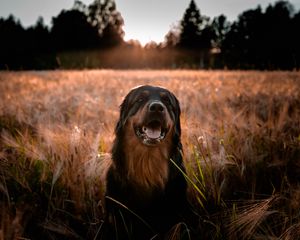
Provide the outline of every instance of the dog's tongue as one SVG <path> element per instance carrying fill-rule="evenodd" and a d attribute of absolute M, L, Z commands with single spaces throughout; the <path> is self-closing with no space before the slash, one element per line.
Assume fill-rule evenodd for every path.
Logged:
<path fill-rule="evenodd" d="M 143 129 L 144 131 L 147 136 L 148 137 L 152 139 L 156 139 L 160 137 L 161 133 L 161 129 L 160 127 L 158 128 L 153 129 L 153 128 L 144 127 Z"/>

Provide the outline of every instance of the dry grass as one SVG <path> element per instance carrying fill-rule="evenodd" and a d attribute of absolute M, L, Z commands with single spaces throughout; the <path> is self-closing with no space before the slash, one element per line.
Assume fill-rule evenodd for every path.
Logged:
<path fill-rule="evenodd" d="M 132 87 L 143 84 L 162 85 L 175 93 L 181 102 L 182 116 L 183 143 L 190 184 L 190 198 L 195 210 L 199 215 L 199 225 L 194 231 L 203 239 L 297 239 L 300 229 L 300 74 L 296 72 L 156 71 L 106 71 L 73 71 L 0 73 L 0 91 L 1 95 L 0 108 L 0 239 L 16 239 L 20 238 L 45 239 L 95 239 L 101 230 L 103 212 L 102 205 L 103 189 L 102 170 L 107 158 L 113 138 L 114 127 L 118 117 L 118 107 L 125 95 Z M 175 226 L 170 238 L 175 239 L 179 228 Z"/>

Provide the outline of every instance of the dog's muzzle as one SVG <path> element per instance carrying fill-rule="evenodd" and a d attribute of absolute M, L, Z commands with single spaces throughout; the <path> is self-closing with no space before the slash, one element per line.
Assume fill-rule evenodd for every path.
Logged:
<path fill-rule="evenodd" d="M 167 110 L 165 106 L 162 102 L 158 101 L 153 101 L 149 103 L 147 107 L 147 111 L 144 117 L 144 119 L 141 125 L 135 127 L 135 131 L 138 138 L 141 139 L 144 144 L 150 146 L 154 146 L 160 143 L 165 137 L 168 131 L 169 131 L 166 120 L 166 112 Z"/>

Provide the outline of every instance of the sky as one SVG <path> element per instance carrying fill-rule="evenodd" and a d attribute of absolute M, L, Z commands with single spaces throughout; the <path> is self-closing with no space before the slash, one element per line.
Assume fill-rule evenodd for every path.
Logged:
<path fill-rule="evenodd" d="M 139 40 L 143 45 L 147 42 L 152 41 L 160 42 L 164 40 L 164 37 L 171 27 L 179 23 L 185 10 L 189 4 L 190 0 L 116 0 L 117 8 L 120 11 L 125 23 L 124 29 L 125 33 L 125 40 L 134 39 Z M 52 17 L 57 16 L 62 9 L 69 9 L 73 6 L 74 0 L 0 0 L 0 17 L 7 17 L 10 13 L 19 19 L 24 27 L 34 25 L 39 16 L 43 17 L 46 24 L 50 26 Z M 256 8 L 259 4 L 264 8 L 270 3 L 276 2 L 276 0 L 195 0 L 196 3 L 202 14 L 211 18 L 224 14 L 230 21 L 234 21 L 240 13 L 246 10 Z M 300 8 L 300 0 L 289 0 L 294 6 L 297 12 Z M 80 0 L 85 4 L 89 4 L 94 0 Z"/>

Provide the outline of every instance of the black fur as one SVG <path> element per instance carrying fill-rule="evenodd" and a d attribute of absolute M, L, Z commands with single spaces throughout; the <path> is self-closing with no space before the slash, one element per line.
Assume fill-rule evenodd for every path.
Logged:
<path fill-rule="evenodd" d="M 180 139 L 181 135 L 180 118 L 180 108 L 178 100 L 172 93 L 165 89 L 151 86 L 142 86 L 129 92 L 121 105 L 120 112 L 120 117 L 115 130 L 115 138 L 112 150 L 112 159 L 113 163 L 109 169 L 107 175 L 105 206 L 106 211 L 105 226 L 106 233 L 103 235 L 108 239 L 150 239 L 155 236 L 153 239 L 162 239 L 164 235 L 176 224 L 184 221 L 185 212 L 188 207 L 186 194 L 187 184 L 183 175 L 173 163 L 169 160 L 169 174 L 165 188 L 162 190 L 158 188 L 153 190 L 150 195 L 143 192 L 143 190 L 130 182 L 127 178 L 125 166 L 124 150 L 124 127 L 128 118 L 136 113 L 141 106 L 135 98 L 142 91 L 146 90 L 150 93 L 148 98 L 160 98 L 159 92 L 163 91 L 167 96 L 169 101 L 166 105 L 174 123 L 175 130 L 172 138 L 171 159 L 185 172 L 182 156 L 182 145 Z"/>

